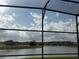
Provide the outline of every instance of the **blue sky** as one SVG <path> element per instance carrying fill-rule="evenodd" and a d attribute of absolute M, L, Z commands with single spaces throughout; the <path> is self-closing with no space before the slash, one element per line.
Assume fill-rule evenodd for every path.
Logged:
<path fill-rule="evenodd" d="M 36 7 L 44 7 L 44 6 L 47 1 L 48 0 L 30 0 L 32 1 L 28 0 L 4 0 L 6 1 L 8 5 L 13 5 L 24 6 L 28 6 L 33 7 L 31 6 Z"/>
<path fill-rule="evenodd" d="M 42 11 L 37 9 L 38 10 L 32 9 L 27 9 L 15 8 L 11 8 L 7 7 L 9 8 L 0 8 L 1 9 L 0 14 L 0 28 L 4 28 L 19 29 L 24 29 L 37 30 L 41 30 L 42 26 L 41 28 L 42 15 Z M 71 32 L 76 30 L 75 23 L 75 17 L 70 15 L 58 13 L 56 12 L 46 11 L 46 13 L 44 21 L 44 30 L 55 31 L 67 31 Z M 23 41 L 28 41 L 32 40 L 41 41 L 41 33 L 39 32 L 40 33 L 32 32 L 26 32 L 28 31 L 24 32 L 18 31 L 19 32 L 13 31 L 2 31 L 1 29 L 0 33 L 1 31 L 0 36 L 0 41 L 10 40 Z M 59 34 L 51 33 L 53 34 L 49 33 L 44 33 L 44 41 L 60 41 L 64 40 L 69 41 L 76 41 L 76 35 L 74 34 Z M 31 4 L 30 6 L 37 6 L 41 7 L 39 5 L 43 6 L 42 2 L 41 1 L 43 0 L 36 1 L 38 0 L 31 0 L 33 1 L 27 0 L 22 1 L 24 0 L 15 0 L 17 1 L 13 0 L 6 0 L 8 1 L 4 0 L 3 1 L 1 0 L 0 1 L 4 3 L 0 3 L 1 4 L 10 4 L 14 5 L 12 4 L 18 5 L 27 5 L 27 7 L 30 3 Z M 45 4 L 45 1 L 44 2 Z M 26 4 L 25 3 L 26 1 Z M 31 3 L 32 2 L 34 3 Z M 16 4 L 17 3 L 19 4 Z M 3 10 L 5 11 L 2 11 Z"/>
<path fill-rule="evenodd" d="M 50 2 L 47 7 L 47 8 L 55 10 L 64 11 L 65 12 L 77 14 L 79 11 L 79 4 L 74 3 L 70 2 L 63 1 L 59 0 L 50 0 Z M 73 0 L 76 1 L 78 0 Z"/>

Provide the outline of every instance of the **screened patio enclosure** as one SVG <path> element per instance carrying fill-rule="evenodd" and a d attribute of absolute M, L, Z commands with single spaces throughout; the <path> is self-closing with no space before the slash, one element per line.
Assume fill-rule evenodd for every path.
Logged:
<path fill-rule="evenodd" d="M 44 55 L 50 55 L 48 56 L 55 55 L 78 55 L 79 57 L 79 32 L 78 34 L 79 30 L 78 28 L 79 22 L 79 0 L 0 0 L 0 40 L 1 42 L 9 40 L 12 40 L 22 42 L 36 40 L 37 42 L 41 42 L 41 48 L 40 53 L 30 54 L 32 53 L 25 54 L 27 53 L 22 54 L 24 53 L 16 54 L 0 54 L 0 57 L 8 57 L 25 56 L 36 56 L 40 55 L 42 59 L 44 58 Z M 73 53 L 69 52 L 65 53 L 48 53 L 44 51 L 44 42 L 59 41 L 65 41 L 63 40 L 68 41 L 78 42 L 77 43 L 77 53 Z"/>

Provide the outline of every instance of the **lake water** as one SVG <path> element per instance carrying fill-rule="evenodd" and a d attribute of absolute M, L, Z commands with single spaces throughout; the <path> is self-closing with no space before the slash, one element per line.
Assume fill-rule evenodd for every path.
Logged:
<path fill-rule="evenodd" d="M 8 50 L 10 49 L 6 50 L 0 50 L 0 55 L 16 55 L 20 54 L 18 55 L 23 54 L 41 54 L 42 49 L 40 48 L 35 48 L 31 49 L 16 49 Z M 71 47 L 57 46 L 45 46 L 44 49 L 44 53 L 51 53 L 49 54 L 54 53 L 77 53 L 77 48 L 75 47 Z M 21 57 L 0 57 L 0 59 L 16 59 L 23 58 L 25 56 Z"/>

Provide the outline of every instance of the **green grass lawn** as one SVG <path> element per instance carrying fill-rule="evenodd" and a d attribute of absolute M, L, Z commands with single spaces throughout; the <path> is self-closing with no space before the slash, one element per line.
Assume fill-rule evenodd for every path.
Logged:
<path fill-rule="evenodd" d="M 14 46 L 10 45 L 5 46 L 7 45 L 0 47 L 0 49 L 27 49 L 31 48 L 29 49 L 34 48 L 41 48 L 41 46 L 33 46 L 21 45 L 12 45 Z"/>
<path fill-rule="evenodd" d="M 46 57 L 43 59 L 77 59 L 77 57 Z M 23 58 L 26 59 L 41 59 L 43 58 L 37 57 L 33 58 L 35 57 L 31 58 Z"/>

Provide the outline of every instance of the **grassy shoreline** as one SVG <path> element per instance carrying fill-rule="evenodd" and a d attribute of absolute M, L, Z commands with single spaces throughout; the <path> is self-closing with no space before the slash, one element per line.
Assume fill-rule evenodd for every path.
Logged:
<path fill-rule="evenodd" d="M 76 59 L 78 58 L 73 56 L 71 57 L 44 57 L 44 59 Z M 21 58 L 24 59 L 43 59 L 40 57 L 32 57 L 34 58 L 30 57 L 32 58 Z"/>
<path fill-rule="evenodd" d="M 41 46 L 20 46 L 22 45 L 18 46 L 19 45 L 15 46 L 11 46 L 10 45 L 6 46 L 0 47 L 0 49 L 27 49 L 31 48 L 29 49 L 34 48 L 41 48 Z"/>
<path fill-rule="evenodd" d="M 12 45 L 14 46 L 10 45 L 6 45 L 8 46 L 4 46 L 0 47 L 0 50 L 5 49 L 25 49 L 38 48 L 42 48 L 42 46 L 36 45 L 37 46 L 32 46 L 20 45 Z M 73 47 L 71 46 L 63 46 L 66 47 Z M 61 46 L 60 45 L 60 47 L 61 47 Z"/>
<path fill-rule="evenodd" d="M 29 42 L 16 42 L 12 40 L 7 40 L 9 41 L 0 42 L 0 49 L 21 49 L 34 48 L 41 48 L 42 47 L 42 43 L 40 42 L 33 41 Z M 76 42 L 66 41 L 54 41 L 52 42 L 44 42 L 44 46 L 59 46 L 72 47 L 77 47 L 77 43 Z"/>

